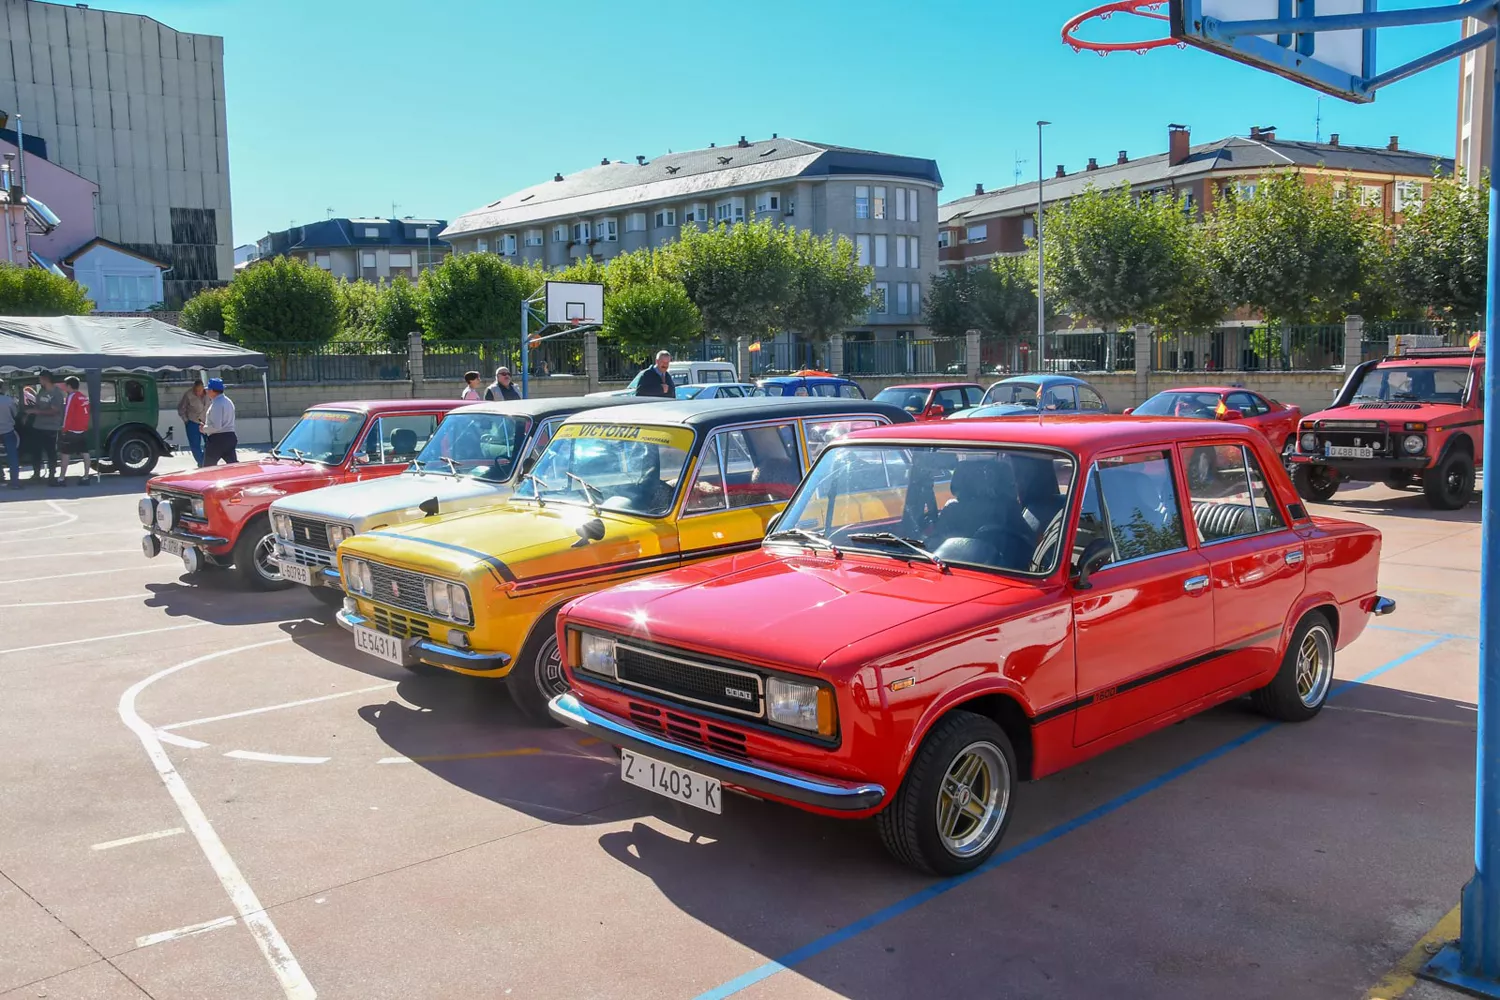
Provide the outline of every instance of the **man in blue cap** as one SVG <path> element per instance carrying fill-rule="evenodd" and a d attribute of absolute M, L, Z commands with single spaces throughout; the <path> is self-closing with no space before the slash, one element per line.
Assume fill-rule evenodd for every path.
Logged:
<path fill-rule="evenodd" d="M 225 385 L 221 378 L 211 378 L 206 385 L 209 401 L 206 407 L 202 426 L 204 456 L 202 466 L 209 467 L 216 465 L 222 459 L 228 464 L 234 464 L 238 461 L 236 453 L 237 439 L 235 428 L 235 408 L 232 402 L 225 394 Z"/>

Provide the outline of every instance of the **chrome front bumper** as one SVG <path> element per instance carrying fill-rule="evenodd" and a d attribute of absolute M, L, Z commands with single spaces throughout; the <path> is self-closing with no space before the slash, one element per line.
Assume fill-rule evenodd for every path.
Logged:
<path fill-rule="evenodd" d="M 553 698 L 548 707 L 554 720 L 611 744 L 681 767 L 715 777 L 727 784 L 780 799 L 833 811 L 858 812 L 878 807 L 886 798 L 886 789 L 880 785 L 847 783 L 734 759 L 668 740 L 638 728 L 615 716 L 589 708 L 570 692 Z"/>
<path fill-rule="evenodd" d="M 333 564 L 334 554 L 327 551 L 296 545 L 279 538 L 276 541 L 276 554 L 279 561 L 285 563 L 289 562 L 307 568 L 310 573 L 312 586 L 320 586 L 343 590 L 340 573 Z"/>
<path fill-rule="evenodd" d="M 510 655 L 502 652 L 489 652 L 463 649 L 427 638 L 409 638 L 402 640 L 409 655 L 414 659 L 437 666 L 479 671 L 499 671 L 509 666 L 512 659 Z M 373 620 L 348 609 L 349 602 L 346 598 L 346 607 L 336 613 L 336 622 L 350 633 L 357 627 L 365 627 L 379 631 Z"/>

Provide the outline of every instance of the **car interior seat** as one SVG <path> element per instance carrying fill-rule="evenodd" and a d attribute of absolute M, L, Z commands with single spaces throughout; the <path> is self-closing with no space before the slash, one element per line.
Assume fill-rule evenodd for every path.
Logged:
<path fill-rule="evenodd" d="M 410 428 L 398 428 L 392 432 L 390 438 L 391 450 L 390 461 L 408 461 L 416 457 L 418 434 Z"/>

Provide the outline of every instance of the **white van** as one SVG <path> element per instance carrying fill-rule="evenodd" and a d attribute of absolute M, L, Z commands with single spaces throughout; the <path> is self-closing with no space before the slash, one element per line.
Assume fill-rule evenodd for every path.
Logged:
<path fill-rule="evenodd" d="M 677 386 L 697 384 L 730 383 L 740 382 L 734 364 L 724 361 L 674 361 L 669 363 L 669 373 Z M 588 394 L 595 396 L 615 396 L 634 395 L 642 373 L 638 373 L 626 389 L 604 391 Z"/>

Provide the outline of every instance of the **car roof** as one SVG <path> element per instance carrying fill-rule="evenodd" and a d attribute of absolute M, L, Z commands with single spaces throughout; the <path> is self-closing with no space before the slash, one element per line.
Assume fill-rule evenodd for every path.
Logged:
<path fill-rule="evenodd" d="M 1472 357 L 1466 353 L 1440 357 L 1402 356 L 1386 357 L 1377 364 L 1376 368 L 1399 367 L 1470 367 Z M 1472 363 L 1477 366 L 1484 365 L 1484 354 L 1480 353 L 1477 357 L 1472 359 Z"/>
<path fill-rule="evenodd" d="M 538 419 L 590 409 L 645 403 L 648 398 L 634 396 L 606 397 L 567 396 L 563 397 L 549 397 L 504 401 L 488 401 L 468 404 L 461 407 L 459 412 L 495 413 L 527 416 Z"/>
<path fill-rule="evenodd" d="M 415 399 L 373 400 L 352 400 L 321 403 L 306 408 L 321 410 L 335 409 L 356 411 L 371 414 L 380 414 L 390 412 L 426 411 L 435 410 L 451 410 L 464 405 L 466 401 L 458 399 L 413 398 Z"/>
<path fill-rule="evenodd" d="M 1118 448 L 1226 437 L 1250 441 L 1260 438 L 1259 432 L 1244 424 L 1165 417 L 1125 417 L 1110 415 L 1070 415 L 1028 419 L 935 421 L 896 428 L 878 428 L 856 431 L 843 440 L 858 442 L 889 440 L 930 442 L 935 445 L 954 444 L 1025 444 L 1066 449 L 1085 455 Z"/>
<path fill-rule="evenodd" d="M 829 397 L 749 397 L 705 400 L 698 399 L 644 402 L 640 410 L 587 410 L 574 417 L 592 422 L 662 425 L 673 424 L 707 430 L 722 425 L 748 421 L 825 415 L 833 416 L 877 413 L 899 422 L 911 422 L 912 416 L 900 407 L 872 400 Z"/>
<path fill-rule="evenodd" d="M 947 381 L 943 382 L 927 382 L 905 383 L 890 385 L 881 390 L 890 389 L 920 389 L 937 390 L 951 388 L 961 388 L 965 387 L 982 388 L 978 383 L 966 381 Z"/>
<path fill-rule="evenodd" d="M 761 379 L 758 384 L 773 383 L 787 383 L 799 381 L 829 381 L 853 383 L 852 379 L 834 375 L 783 375 L 781 376 L 773 376 Z"/>
<path fill-rule="evenodd" d="M 991 386 L 1016 382 L 1036 382 L 1044 385 L 1061 384 L 1090 385 L 1087 381 L 1073 376 L 1049 373 L 1030 373 L 1012 376 L 999 380 Z"/>
<path fill-rule="evenodd" d="M 1175 386 L 1170 388 L 1162 390 L 1154 395 L 1160 395 L 1169 393 L 1190 392 L 1225 394 L 1232 392 L 1246 392 L 1257 395 L 1262 395 L 1256 391 L 1244 386 Z"/>

